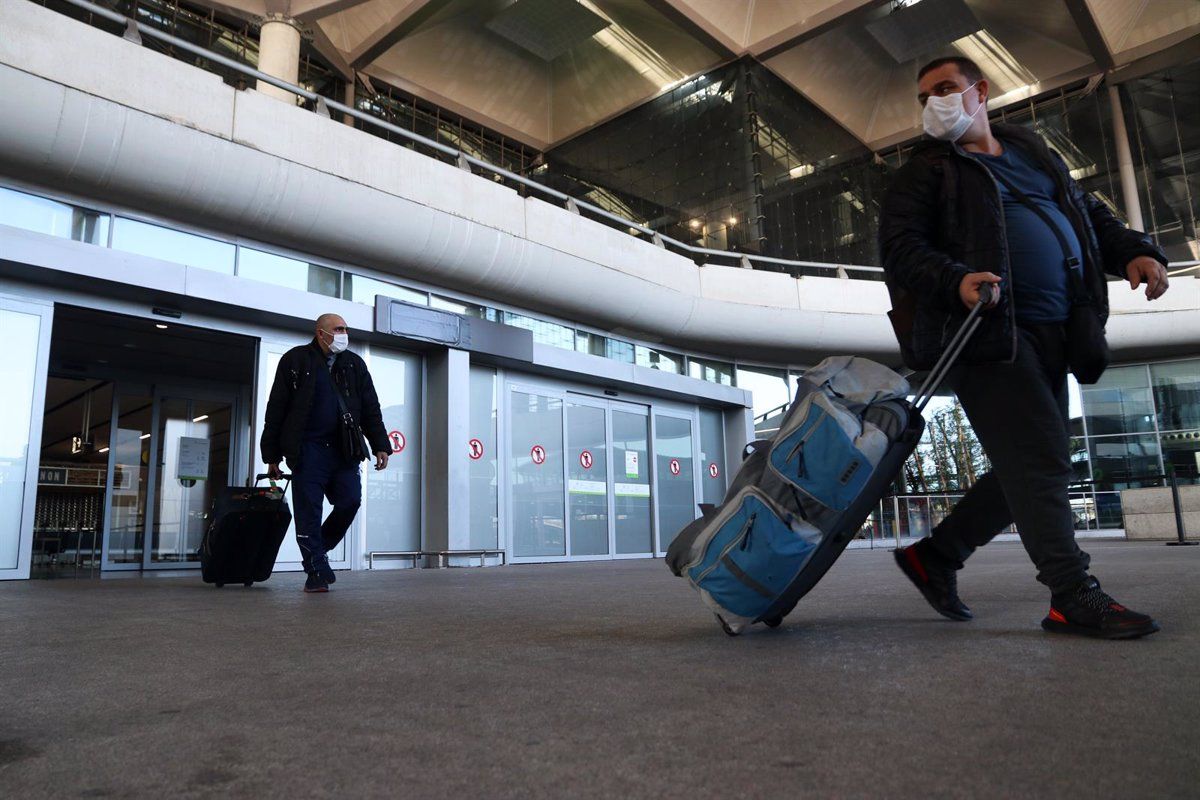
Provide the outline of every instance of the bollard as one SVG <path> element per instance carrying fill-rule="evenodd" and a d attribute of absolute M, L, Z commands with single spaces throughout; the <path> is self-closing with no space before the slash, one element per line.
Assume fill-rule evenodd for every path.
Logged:
<path fill-rule="evenodd" d="M 1182 509 L 1175 469 L 1173 467 L 1168 468 L 1167 473 L 1171 486 L 1173 504 L 1176 522 L 1178 540 L 1165 543 L 1169 546 L 1195 546 L 1200 543 L 1195 541 L 1186 541 Z"/>

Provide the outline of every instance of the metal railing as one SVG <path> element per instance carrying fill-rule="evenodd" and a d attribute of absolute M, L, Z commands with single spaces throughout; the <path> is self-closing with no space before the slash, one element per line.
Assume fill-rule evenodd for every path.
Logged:
<path fill-rule="evenodd" d="M 448 157 L 458 166 L 469 171 L 476 169 L 517 185 L 524 191 L 552 199 L 574 213 L 585 213 L 618 228 L 626 229 L 665 249 L 688 257 L 700 266 L 712 263 L 730 262 L 734 265 L 749 268 L 760 265 L 795 274 L 808 270 L 830 273 L 833 277 L 850 278 L 854 272 L 862 279 L 879 280 L 883 270 L 880 266 L 842 265 L 786 259 L 700 247 L 665 236 L 648 227 L 544 185 L 532 179 L 380 119 L 370 114 L 273 76 L 160 30 L 148 24 L 85 0 L 63 0 L 70 4 L 124 26 L 124 38 L 140 44 L 142 35 L 157 39 L 261 82 L 289 92 L 313 104 L 314 112 L 328 117 L 333 110 L 389 132 Z"/>

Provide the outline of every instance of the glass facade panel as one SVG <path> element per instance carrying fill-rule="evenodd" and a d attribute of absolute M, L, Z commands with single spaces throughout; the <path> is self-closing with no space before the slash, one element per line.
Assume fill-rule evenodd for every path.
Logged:
<path fill-rule="evenodd" d="M 649 468 L 649 416 L 615 409 L 612 413 L 613 462 L 616 554 L 637 554 L 653 552 L 653 537 L 651 517 L 651 492 Z"/>
<path fill-rule="evenodd" d="M 699 413 L 700 441 L 701 449 L 700 460 L 702 495 L 702 502 L 707 503 L 718 504 L 723 500 L 727 481 L 725 466 L 724 425 L 722 412 L 708 408 L 700 408 Z"/>
<path fill-rule="evenodd" d="M 566 326 L 551 322 L 508 311 L 503 311 L 500 316 L 503 324 L 531 331 L 534 342 L 564 349 L 577 350 L 576 333 L 573 329 Z"/>
<path fill-rule="evenodd" d="M 38 315 L 0 308 L 0 335 L 5 343 L 8 356 L 0 361 L 0 384 L 5 387 L 4 413 L 0 417 L 0 569 L 17 569 L 23 518 L 24 500 L 29 453 L 29 435 L 33 411 L 33 402 L 37 380 L 37 361 L 41 331 L 41 319 Z"/>
<path fill-rule="evenodd" d="M 240 246 L 238 254 L 238 276 L 299 290 L 335 297 L 339 295 L 340 274 L 337 270 L 278 255 Z"/>
<path fill-rule="evenodd" d="M 659 542 L 660 552 L 665 552 L 670 543 L 682 528 L 696 518 L 697 514 L 694 481 L 694 461 L 693 426 L 691 420 L 671 416 L 655 415 L 655 463 L 658 492 Z"/>
<path fill-rule="evenodd" d="M 419 305 L 428 305 L 428 293 L 416 291 L 379 280 L 349 273 L 345 273 L 344 299 L 373 306 L 377 295 Z"/>
<path fill-rule="evenodd" d="M 470 369 L 470 437 L 467 452 L 470 487 L 470 549 L 494 549 L 498 547 L 498 509 L 497 378 L 495 369 L 473 365 Z"/>
<path fill-rule="evenodd" d="M 106 246 L 110 219 L 108 215 L 83 209 L 44 198 L 0 187 L 0 224 L 7 225 L 67 239 Z"/>
<path fill-rule="evenodd" d="M 606 421 L 605 408 L 567 403 L 567 460 L 570 521 L 570 556 L 604 555 L 609 553 L 609 534 Z"/>
<path fill-rule="evenodd" d="M 1093 474 L 1098 490 L 1114 490 L 1162 485 L 1160 480 L 1141 480 L 1143 476 L 1161 475 L 1160 452 L 1156 437 L 1149 435 L 1094 438 L 1088 442 Z"/>
<path fill-rule="evenodd" d="M 114 249 L 194 267 L 215 271 L 230 275 L 234 274 L 236 249 L 233 244 L 131 219 L 117 217 L 114 223 L 112 245 Z"/>
<path fill-rule="evenodd" d="M 685 358 L 681 355 L 639 345 L 635 345 L 635 363 L 639 366 L 682 375 L 684 371 Z"/>
<path fill-rule="evenodd" d="M 1155 426 L 1153 407 L 1147 370 L 1144 365 L 1109 368 L 1095 385 L 1081 387 L 1082 400 L 1086 415 L 1088 434 L 1092 436 L 1139 433 L 1153 431 Z"/>
<path fill-rule="evenodd" d="M 688 373 L 690 377 L 696 378 L 707 381 L 727 385 L 733 385 L 733 364 L 697 358 L 688 358 Z"/>
<path fill-rule="evenodd" d="M 736 372 L 736 386 L 753 392 L 753 413 L 756 420 L 769 417 L 782 412 L 791 399 L 791 394 L 787 372 L 783 370 L 737 365 Z"/>
<path fill-rule="evenodd" d="M 1200 427 L 1200 360 L 1185 361 L 1149 365 L 1160 431 L 1193 431 Z"/>
<path fill-rule="evenodd" d="M 392 442 L 392 453 L 386 470 L 366 469 L 366 552 L 421 550 L 422 409 L 421 360 L 419 356 L 372 346 L 370 353 L 370 371 L 379 396 L 384 425 Z"/>
<path fill-rule="evenodd" d="M 564 517 L 563 409 L 562 399 L 512 390 L 510 394 L 510 415 L 511 443 L 509 469 L 512 497 L 511 515 L 513 554 L 517 558 L 565 556 L 566 552 Z"/>

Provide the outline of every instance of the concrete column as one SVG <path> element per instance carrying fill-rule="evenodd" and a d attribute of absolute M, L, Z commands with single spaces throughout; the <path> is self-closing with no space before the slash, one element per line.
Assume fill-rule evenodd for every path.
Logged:
<path fill-rule="evenodd" d="M 1130 229 L 1145 231 L 1141 212 L 1140 201 L 1126 126 L 1121 102 L 1117 85 L 1109 82 L 1107 88 L 1113 122 L 1113 131 L 1117 154 L 1118 166 L 1125 210 Z"/>
<path fill-rule="evenodd" d="M 427 355 L 425 453 L 425 516 L 422 550 L 433 551 L 470 549 L 469 481 L 468 454 L 470 407 L 470 359 L 467 351 L 449 348 Z"/>
<path fill-rule="evenodd" d="M 746 444 L 755 439 L 753 409 L 746 407 L 725 409 L 724 413 L 726 486 L 742 462 L 742 455 Z"/>
<path fill-rule="evenodd" d="M 344 93 L 343 104 L 352 108 L 356 108 L 356 72 L 355 77 L 348 81 Z M 355 119 L 347 114 L 343 114 L 343 123 L 353 128 Z"/>
<path fill-rule="evenodd" d="M 260 45 L 258 69 L 271 76 L 293 84 L 297 83 L 299 72 L 301 32 L 299 22 L 280 14 L 273 14 L 265 18 L 260 30 Z M 297 95 L 258 80 L 256 87 L 257 91 L 294 105 L 297 101 Z"/>

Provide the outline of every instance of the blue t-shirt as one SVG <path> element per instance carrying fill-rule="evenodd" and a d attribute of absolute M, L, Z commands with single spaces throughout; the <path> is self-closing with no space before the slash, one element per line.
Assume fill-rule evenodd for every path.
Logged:
<path fill-rule="evenodd" d="M 997 179 L 1004 212 L 1015 315 L 1019 321 L 1034 323 L 1057 323 L 1067 319 L 1071 303 L 1070 289 L 1061 245 L 1044 220 L 1012 195 L 1003 182 Z M 1074 256 L 1082 262 L 1082 249 L 1073 228 L 1055 199 L 1056 189 L 1054 179 L 1040 168 L 1032 158 L 1012 145 L 1005 145 L 1004 152 L 998 156 L 976 153 L 972 154 L 995 174 L 1001 174 L 1043 210 L 1062 232 Z"/>
<path fill-rule="evenodd" d="M 328 368 L 318 368 L 314 377 L 314 390 L 308 418 L 303 438 L 308 441 L 332 442 L 337 429 L 340 411 L 336 394 L 336 389 Z"/>

